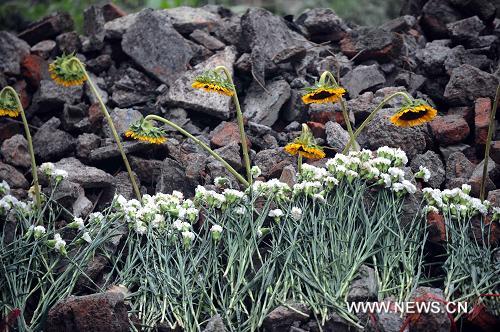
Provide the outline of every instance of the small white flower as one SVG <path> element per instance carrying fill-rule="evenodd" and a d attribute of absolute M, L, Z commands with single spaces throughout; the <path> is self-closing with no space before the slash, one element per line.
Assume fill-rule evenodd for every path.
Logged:
<path fill-rule="evenodd" d="M 462 184 L 461 188 L 464 193 L 468 195 L 469 193 L 470 195 L 471 189 L 471 185 L 467 184 Z"/>
<path fill-rule="evenodd" d="M 184 198 L 184 194 L 182 192 L 174 190 L 172 193 L 172 197 L 173 196 L 177 198 L 182 201 Z"/>
<path fill-rule="evenodd" d="M 66 178 L 68 177 L 68 172 L 64 170 L 60 169 L 57 169 L 53 170 L 52 176 L 57 182 L 61 181 Z"/>
<path fill-rule="evenodd" d="M 191 243 L 192 243 L 195 238 L 195 234 L 193 232 L 187 231 L 185 231 L 181 233 L 183 240 L 183 244 L 187 247 L 189 247 Z"/>
<path fill-rule="evenodd" d="M 4 180 L 1 182 L 0 183 L 0 195 L 6 195 L 10 194 L 10 187 L 8 183 Z"/>
<path fill-rule="evenodd" d="M 78 217 L 75 217 L 72 223 L 68 224 L 68 227 L 71 228 L 81 230 L 83 230 L 85 227 L 83 219 Z"/>
<path fill-rule="evenodd" d="M 431 213 L 429 212 L 434 212 L 438 213 L 440 211 L 437 208 L 431 205 L 428 205 L 423 208 L 423 210 L 424 214 Z"/>
<path fill-rule="evenodd" d="M 413 194 L 416 192 L 416 186 L 411 183 L 411 182 L 407 180 L 403 180 L 402 183 L 405 189 L 408 193 Z"/>
<path fill-rule="evenodd" d="M 262 173 L 261 169 L 257 166 L 256 165 L 251 167 L 251 174 L 254 179 L 260 176 Z"/>
<path fill-rule="evenodd" d="M 322 193 L 317 193 L 313 195 L 313 200 L 314 200 L 322 204 L 326 203 L 326 200 Z"/>
<path fill-rule="evenodd" d="M 92 242 L 92 240 L 89 233 L 88 232 L 84 232 L 84 235 L 83 233 L 82 238 L 85 242 L 90 243 Z"/>
<path fill-rule="evenodd" d="M 424 182 L 428 182 L 431 176 L 431 174 L 429 170 L 425 167 L 423 166 L 419 166 L 419 171 L 415 174 L 415 178 L 421 178 Z"/>
<path fill-rule="evenodd" d="M 104 219 L 105 218 L 103 214 L 100 212 L 94 212 L 89 215 L 89 221 L 92 223 L 101 223 Z"/>
<path fill-rule="evenodd" d="M 36 226 L 31 225 L 29 228 L 29 231 L 32 232 L 33 232 L 35 239 L 39 239 L 40 238 L 45 234 L 46 234 L 46 230 L 45 227 L 40 225 Z"/>
<path fill-rule="evenodd" d="M 218 187 L 222 187 L 228 184 L 229 184 L 229 180 L 225 177 L 219 177 L 221 176 L 214 178 L 214 184 Z"/>
<path fill-rule="evenodd" d="M 239 206 L 235 208 L 234 211 L 237 215 L 243 215 L 247 212 L 246 211 L 245 207 L 241 206 Z"/>
<path fill-rule="evenodd" d="M 66 248 L 65 250 L 66 243 L 62 238 L 60 234 L 59 235 L 58 233 L 54 235 L 54 239 L 50 241 L 47 241 L 50 246 L 53 246 L 54 249 L 64 255 L 66 254 Z"/>
<path fill-rule="evenodd" d="M 279 220 L 283 215 L 283 211 L 280 209 L 274 209 L 269 211 L 268 216 L 274 218 L 275 220 Z"/>
<path fill-rule="evenodd" d="M 300 208 L 296 207 L 292 207 L 291 212 L 291 216 L 294 221 L 297 221 L 301 219 L 302 215 L 302 210 Z"/>
<path fill-rule="evenodd" d="M 211 228 L 210 230 L 213 240 L 218 241 L 220 238 L 223 230 L 222 226 L 218 225 L 219 224 L 214 224 Z"/>
<path fill-rule="evenodd" d="M 46 163 L 41 164 L 39 168 L 41 172 L 42 172 L 48 176 L 52 176 L 52 174 L 55 168 L 55 166 L 54 164 L 50 162 L 46 162 Z"/>

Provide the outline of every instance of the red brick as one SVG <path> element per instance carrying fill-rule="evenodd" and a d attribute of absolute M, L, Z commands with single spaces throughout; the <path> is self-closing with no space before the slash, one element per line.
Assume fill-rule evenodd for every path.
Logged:
<path fill-rule="evenodd" d="M 31 96 L 27 91 L 27 85 L 26 81 L 22 80 L 18 80 L 13 86 L 13 87 L 17 92 L 20 99 L 22 105 L 25 110 L 27 109 L 31 102 Z"/>
<path fill-rule="evenodd" d="M 37 55 L 30 54 L 24 58 L 21 64 L 22 74 L 26 79 L 31 86 L 35 88 L 39 87 L 41 79 L 49 75 L 44 75 L 44 71 L 46 71 L 48 67 L 47 62 L 41 57 Z"/>
<path fill-rule="evenodd" d="M 458 143 L 466 139 L 470 132 L 469 126 L 468 125 L 464 118 L 459 115 L 448 115 L 444 116 L 438 116 L 430 123 L 430 127 L 433 134 L 435 138 L 439 143 L 442 146 L 450 145 Z"/>
<path fill-rule="evenodd" d="M 429 226 L 429 241 L 436 243 L 443 242 L 441 241 L 446 241 L 446 228 L 444 218 L 442 215 L 436 212 L 429 212 L 427 216 L 427 222 Z"/>
<path fill-rule="evenodd" d="M 485 144 L 487 139 L 489 123 L 490 122 L 491 102 L 490 98 L 478 98 L 475 103 L 475 116 L 474 120 L 475 126 L 475 144 Z"/>
<path fill-rule="evenodd" d="M 217 147 L 222 147 L 228 145 L 232 143 L 240 143 L 240 136 L 239 131 L 238 124 L 233 122 L 225 122 L 219 126 L 213 134 L 210 141 L 212 146 Z M 251 146 L 250 142 L 247 137 L 247 146 Z"/>
<path fill-rule="evenodd" d="M 104 117 L 104 114 L 103 114 L 99 104 L 98 103 L 94 103 L 96 104 L 93 104 L 89 107 L 88 112 L 89 122 L 93 125 L 99 125 Z"/>
<path fill-rule="evenodd" d="M 307 124 L 314 136 L 318 138 L 325 138 L 326 136 L 325 128 L 325 124 L 317 122 L 307 122 Z"/>

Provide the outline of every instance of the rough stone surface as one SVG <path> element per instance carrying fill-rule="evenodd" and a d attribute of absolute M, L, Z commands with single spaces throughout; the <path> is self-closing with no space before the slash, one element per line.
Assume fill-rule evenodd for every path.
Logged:
<path fill-rule="evenodd" d="M 475 131 L 474 135 L 476 144 L 486 144 L 487 139 L 488 135 L 488 131 L 490 122 L 491 106 L 491 100 L 488 98 L 480 98 L 475 101 L 474 113 L 475 115 L 474 117 Z"/>
<path fill-rule="evenodd" d="M 450 105 L 454 106 L 469 105 L 476 99 L 480 97 L 487 97 L 494 98 L 495 93 L 498 82 L 498 79 L 494 76 L 472 66 L 465 64 L 454 69 L 444 92 L 444 97 Z"/>
<path fill-rule="evenodd" d="M 444 332 L 450 330 L 451 323 L 446 311 L 444 303 L 440 303 L 439 306 L 441 309 L 439 313 L 421 313 L 418 319 L 413 320 L 410 324 L 410 331 L 429 331 Z M 428 302 L 432 302 L 436 301 L 435 298 L 444 299 L 444 296 L 442 290 L 436 288 L 422 287 L 418 287 L 415 291 L 412 297 L 412 301 Z"/>
<path fill-rule="evenodd" d="M 424 154 L 420 154 L 414 157 L 411 162 L 410 166 L 413 172 L 416 173 L 419 171 L 419 166 L 424 166 L 430 171 L 431 175 L 430 179 L 426 182 L 433 188 L 439 188 L 445 179 L 445 171 L 443 163 L 440 158 L 439 155 L 432 151 L 428 150 Z"/>
<path fill-rule="evenodd" d="M 215 28 L 215 26 L 219 24 L 220 17 L 216 14 L 203 8 L 195 8 L 184 6 L 173 8 L 166 10 L 166 12 L 170 18 L 174 28 L 182 34 L 188 34 L 192 33 L 196 29 L 200 29 L 211 30 Z"/>
<path fill-rule="evenodd" d="M 25 189 L 29 188 L 29 184 L 24 175 L 15 168 L 13 166 L 0 162 L 0 180 L 4 180 L 8 183 L 11 188 L 21 188 Z"/>
<path fill-rule="evenodd" d="M 468 18 L 451 23 L 447 24 L 447 27 L 450 33 L 450 36 L 453 41 L 457 43 L 461 43 L 470 41 L 476 39 L 479 35 L 486 27 L 478 16 L 473 16 Z"/>
<path fill-rule="evenodd" d="M 142 114 L 138 111 L 134 109 L 124 109 L 114 108 L 110 113 L 110 117 L 111 117 L 118 135 L 122 135 L 129 129 L 131 124 L 140 119 L 142 119 Z M 103 131 L 105 132 L 106 136 L 110 138 L 114 138 L 114 137 L 106 119 L 103 119 Z"/>
<path fill-rule="evenodd" d="M 313 8 L 305 11 L 296 18 L 295 23 L 302 27 L 303 30 L 312 41 L 319 43 L 329 41 L 340 41 L 350 29 L 344 22 L 332 9 L 326 8 Z"/>
<path fill-rule="evenodd" d="M 473 163 L 469 161 L 463 153 L 459 152 L 455 152 L 450 154 L 446 162 L 446 187 L 449 188 L 453 187 L 452 184 L 459 182 L 465 183 L 470 177 L 475 167 Z M 457 181 L 454 179 L 460 179 Z"/>
<path fill-rule="evenodd" d="M 500 165 L 496 165 L 494 161 L 490 157 L 489 159 L 487 167 L 487 175 L 485 185 L 486 194 L 489 190 L 494 190 L 496 187 L 495 183 L 499 183 L 497 182 L 500 181 Z M 474 169 L 468 183 L 471 187 L 471 194 L 475 196 L 479 196 L 482 179 L 483 175 L 484 161 L 483 159 Z"/>
<path fill-rule="evenodd" d="M 57 12 L 45 17 L 40 20 L 29 25 L 26 30 L 22 31 L 18 36 L 22 39 L 26 41 L 31 45 L 33 45 L 43 40 L 51 39 L 64 32 L 72 30 L 74 26 L 74 23 L 69 13 L 65 12 Z"/>
<path fill-rule="evenodd" d="M 227 122 L 223 121 L 210 133 L 210 142 L 212 146 L 217 147 L 222 147 L 230 144 L 235 143 L 239 144 L 241 140 L 240 137 L 238 124 L 235 122 Z"/>
<path fill-rule="evenodd" d="M 464 141 L 468 136 L 470 132 L 469 126 L 465 119 L 459 115 L 446 115 L 444 116 L 437 116 L 430 124 L 431 131 L 434 137 L 439 144 L 444 146 L 448 145 L 452 145 Z"/>
<path fill-rule="evenodd" d="M 350 98 L 355 98 L 361 93 L 365 91 L 370 89 L 374 89 L 381 86 L 386 81 L 384 76 L 377 65 L 372 65 L 368 66 L 360 65 L 346 75 L 341 79 L 341 84 L 345 87 L 349 94 Z"/>
<path fill-rule="evenodd" d="M 442 39 L 448 37 L 448 31 L 447 24 L 461 19 L 462 17 L 459 11 L 454 8 L 448 0 L 429 0 L 422 9 L 422 13 L 421 24 L 423 29 L 430 38 L 435 39 Z"/>
<path fill-rule="evenodd" d="M 57 117 L 53 117 L 37 130 L 33 137 L 33 143 L 35 155 L 43 160 L 57 160 L 69 154 L 75 146 L 75 139 L 69 134 L 57 128 L 60 126 L 61 122 Z"/>
<path fill-rule="evenodd" d="M 0 57 L 3 61 L 0 61 L 0 71 L 9 74 L 16 75 L 20 75 L 20 65 L 23 58 L 30 53 L 30 46 L 24 41 L 18 38 L 14 35 L 8 32 L 4 31 L 0 31 Z"/>
<path fill-rule="evenodd" d="M 187 179 L 185 171 L 183 167 L 176 161 L 167 157 L 162 163 L 161 167 L 160 174 L 156 188 L 157 192 L 170 193 L 174 190 L 178 190 L 184 193 L 188 197 L 193 194 L 196 186 L 194 182 Z"/>
<path fill-rule="evenodd" d="M 349 290 L 347 296 L 347 302 L 377 301 L 378 291 L 378 285 L 375 273 L 373 269 L 363 264 L 358 271 L 357 276 L 353 280 L 350 285 Z"/>
<path fill-rule="evenodd" d="M 328 146 L 334 149 L 338 153 L 343 151 L 349 140 L 349 136 L 348 132 L 344 129 L 342 127 L 339 123 L 331 121 L 326 123 L 325 129 L 326 135 L 326 139 Z"/>
<path fill-rule="evenodd" d="M 268 92 L 263 91 L 261 86 L 254 82 L 248 91 L 242 106 L 243 111 L 246 118 L 257 123 L 268 126 L 272 126 L 277 120 L 281 109 L 287 100 L 290 98 L 291 92 L 289 84 L 283 80 L 277 80 L 279 81 L 268 82 L 267 87 Z"/>
<path fill-rule="evenodd" d="M 101 138 L 98 136 L 94 134 L 88 133 L 84 133 L 80 135 L 79 135 L 76 142 L 76 156 L 80 158 L 84 158 L 84 159 L 89 157 L 91 152 L 99 147 L 101 143 Z"/>
<path fill-rule="evenodd" d="M 232 107 L 231 98 L 215 93 L 210 93 L 192 88 L 191 85 L 195 77 L 199 75 L 205 71 L 222 65 L 227 67 L 232 75 L 232 70 L 236 55 L 235 48 L 228 47 L 217 53 L 204 62 L 199 64 L 176 80 L 169 92 L 168 97 L 170 103 L 176 106 L 198 111 L 223 119 L 228 119 L 231 115 Z"/>
<path fill-rule="evenodd" d="M 35 101 L 39 103 L 38 104 L 42 112 L 49 110 L 52 108 L 61 108 L 65 103 L 72 104 L 77 103 L 81 99 L 83 92 L 82 86 L 63 87 L 63 86 L 56 84 L 53 80 L 49 79 L 44 79 L 40 81 L 40 87 L 37 93 L 34 97 Z"/>
<path fill-rule="evenodd" d="M 46 325 L 46 330 L 51 332 L 80 331 L 120 332 L 129 330 L 129 326 L 127 308 L 124 302 L 124 298 L 123 294 L 115 292 L 108 292 L 104 293 L 81 296 L 72 296 L 56 304 L 49 312 Z"/>
<path fill-rule="evenodd" d="M 22 135 L 18 134 L 2 142 L 0 150 L 1 154 L 6 162 L 14 166 L 18 166 L 26 168 L 30 167 L 31 163 L 31 159 L 28 150 L 28 144 L 26 138 Z"/>
<path fill-rule="evenodd" d="M 64 170 L 69 173 L 66 180 L 81 185 L 84 189 L 103 188 L 107 188 L 114 187 L 115 183 L 115 179 L 109 174 L 100 169 L 82 164 L 78 159 L 72 157 L 61 159 L 59 162 L 55 163 L 56 168 Z"/>
<path fill-rule="evenodd" d="M 404 150 L 410 159 L 426 150 L 426 136 L 423 129 L 419 127 L 405 128 L 394 126 L 389 119 L 396 109 L 383 109 L 375 115 L 372 121 L 361 133 L 358 138 L 358 142 L 362 147 L 374 150 L 382 146 L 398 147 Z"/>
<path fill-rule="evenodd" d="M 377 60 L 381 62 L 388 62 L 393 58 L 397 58 L 400 54 L 402 49 L 403 39 L 399 34 L 376 27 L 361 27 L 347 35 L 341 42 L 341 51 L 350 58 L 356 57 L 356 61 L 373 60 Z"/>
<path fill-rule="evenodd" d="M 192 49 L 189 44 L 174 28 L 171 22 L 171 18 L 165 11 L 157 10 L 145 9 L 138 14 L 135 20 L 127 30 L 123 36 L 122 45 L 123 51 L 150 74 L 162 82 L 170 85 L 187 69 L 189 62 L 194 54 Z"/>
<path fill-rule="evenodd" d="M 307 320 L 311 314 L 311 310 L 302 304 L 297 304 L 293 303 L 288 305 L 292 307 L 296 310 L 293 310 L 286 306 L 280 306 L 276 308 L 269 313 L 264 320 L 263 326 L 268 330 L 274 332 L 281 331 L 294 325 L 295 322 L 303 322 Z"/>
<path fill-rule="evenodd" d="M 281 147 L 277 149 L 273 149 L 263 150 L 257 153 L 253 160 L 253 164 L 258 166 L 262 172 L 262 176 L 267 178 L 274 177 L 279 177 L 283 169 L 287 166 L 295 163 L 295 158 L 286 153 Z"/>

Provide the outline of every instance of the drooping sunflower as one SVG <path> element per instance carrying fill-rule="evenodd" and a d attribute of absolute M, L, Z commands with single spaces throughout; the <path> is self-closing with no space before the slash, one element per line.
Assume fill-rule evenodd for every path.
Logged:
<path fill-rule="evenodd" d="M 302 131 L 301 135 L 292 142 L 288 144 L 284 147 L 285 152 L 289 153 L 291 155 L 299 155 L 309 159 L 321 159 L 325 157 L 325 154 L 323 150 L 320 146 L 316 144 L 315 140 L 310 130 L 304 123 L 302 126 Z"/>
<path fill-rule="evenodd" d="M 64 55 L 60 57 L 57 57 L 55 61 L 49 65 L 49 72 L 52 79 L 58 84 L 66 87 L 73 86 L 81 85 L 85 82 L 87 78 L 85 72 L 82 67 L 84 65 L 73 55 Z"/>
<path fill-rule="evenodd" d="M 398 112 L 391 116 L 390 121 L 395 125 L 399 127 L 411 127 L 420 125 L 430 121 L 434 119 L 437 114 L 437 110 L 432 107 L 425 101 L 420 99 L 417 99 L 407 103 L 400 108 Z"/>
<path fill-rule="evenodd" d="M 313 86 L 306 88 L 306 93 L 302 97 L 302 101 L 306 104 L 310 104 L 333 103 L 338 102 L 341 98 L 346 92 L 344 88 L 338 85 L 331 83 L 318 83 Z"/>
<path fill-rule="evenodd" d="M 13 94 L 9 89 L 3 89 L 0 93 L 0 117 L 3 116 L 7 116 L 15 118 L 15 117 L 19 116 L 20 112 L 20 108 L 17 101 L 16 97 Z"/>
<path fill-rule="evenodd" d="M 129 129 L 124 133 L 125 137 L 126 137 L 146 142 L 153 144 L 162 144 L 167 140 L 165 136 L 166 134 L 164 130 L 160 128 L 154 126 L 151 122 L 144 119 L 140 119 L 132 124 Z"/>
<path fill-rule="evenodd" d="M 213 92 L 224 95 L 229 96 L 233 96 L 235 92 L 233 91 L 235 90 L 234 85 L 225 78 L 222 74 L 217 72 L 213 70 L 208 70 L 203 73 L 195 78 L 194 82 L 192 83 L 192 87 L 196 89 L 200 89 L 204 90 L 208 92 Z"/>

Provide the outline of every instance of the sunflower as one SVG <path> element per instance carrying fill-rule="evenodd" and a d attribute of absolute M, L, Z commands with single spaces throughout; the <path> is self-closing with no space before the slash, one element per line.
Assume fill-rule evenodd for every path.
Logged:
<path fill-rule="evenodd" d="M 316 144 L 315 140 L 309 128 L 306 124 L 302 124 L 302 131 L 301 135 L 292 142 L 288 144 L 284 147 L 285 152 L 289 153 L 291 155 L 299 155 L 306 158 L 311 159 L 321 159 L 325 157 L 325 154 L 322 148 Z"/>
<path fill-rule="evenodd" d="M 192 87 L 196 89 L 200 89 L 204 90 L 208 92 L 213 92 L 224 95 L 229 96 L 233 96 L 235 92 L 234 85 L 228 81 L 225 77 L 219 73 L 213 70 L 209 70 L 200 75 L 196 77 L 194 82 L 192 83 Z"/>
<path fill-rule="evenodd" d="M 19 106 L 16 98 L 11 91 L 11 90 L 4 88 L 0 93 L 0 117 L 3 116 L 7 116 L 15 118 L 15 117 L 19 116 L 20 112 L 20 108 Z"/>
<path fill-rule="evenodd" d="M 144 119 L 141 119 L 132 124 L 128 130 L 124 133 L 125 137 L 126 137 L 154 144 L 160 144 L 164 143 L 167 139 L 165 137 L 165 133 L 163 129 L 155 127 L 151 122 Z"/>
<path fill-rule="evenodd" d="M 87 78 L 84 69 L 82 68 L 83 64 L 73 55 L 64 55 L 60 57 L 57 57 L 55 61 L 49 65 L 49 72 L 52 79 L 58 84 L 66 87 L 73 86 L 81 85 L 85 82 Z"/>
<path fill-rule="evenodd" d="M 395 125 L 399 127 L 411 127 L 420 125 L 430 121 L 437 115 L 437 110 L 430 106 L 426 101 L 418 99 L 408 103 L 402 106 L 398 112 L 391 116 L 390 121 Z"/>
<path fill-rule="evenodd" d="M 331 84 L 317 84 L 314 86 L 306 89 L 306 94 L 302 96 L 302 100 L 305 104 L 309 104 L 316 103 L 314 104 L 326 103 L 330 103 L 328 102 L 334 103 L 340 100 L 341 98 L 346 92 L 344 88 L 337 85 Z"/>

